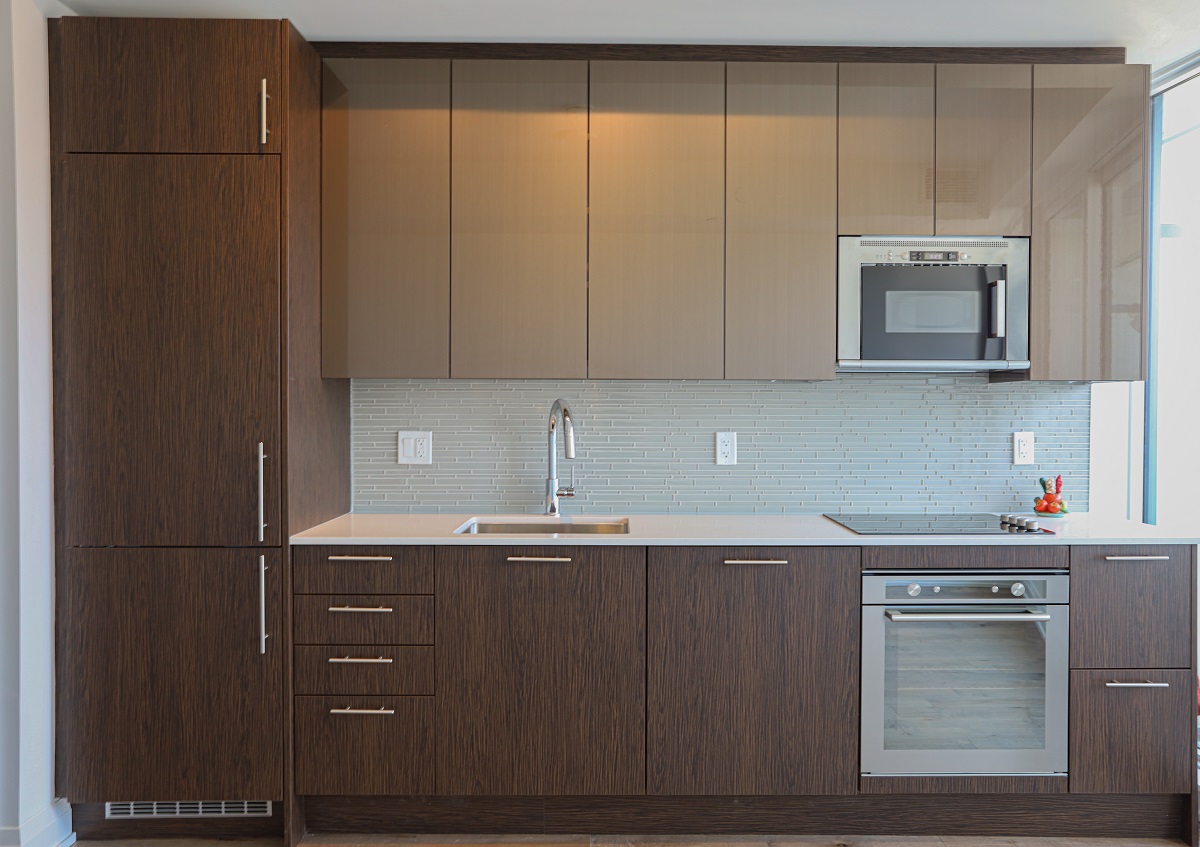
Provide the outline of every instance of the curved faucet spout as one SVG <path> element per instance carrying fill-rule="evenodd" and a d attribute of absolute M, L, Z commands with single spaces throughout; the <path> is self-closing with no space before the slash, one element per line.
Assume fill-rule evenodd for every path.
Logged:
<path fill-rule="evenodd" d="M 574 429 L 570 409 L 565 399 L 559 398 L 554 403 L 550 411 L 548 426 L 548 473 L 546 489 L 546 515 L 559 516 L 559 497 L 575 497 L 574 487 L 560 488 L 557 469 L 557 435 L 558 419 L 561 414 L 565 438 L 565 456 L 569 459 L 575 459 L 575 450 Z"/>

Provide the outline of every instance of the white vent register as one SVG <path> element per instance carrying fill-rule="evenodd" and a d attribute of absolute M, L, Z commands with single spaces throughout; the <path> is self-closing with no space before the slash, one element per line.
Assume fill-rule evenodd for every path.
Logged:
<path fill-rule="evenodd" d="M 272 813 L 272 801 L 131 801 L 127 802 L 106 802 L 105 807 L 105 819 L 203 818 L 214 817 L 270 817 Z"/>

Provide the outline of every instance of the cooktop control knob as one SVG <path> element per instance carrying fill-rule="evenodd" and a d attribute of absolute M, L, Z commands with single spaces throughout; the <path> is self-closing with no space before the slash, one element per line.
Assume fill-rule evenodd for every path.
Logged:
<path fill-rule="evenodd" d="M 1010 589 L 1013 596 L 1018 597 L 1022 597 L 1025 593 L 1026 589 L 1024 585 L 1018 582 L 1013 584 Z"/>
<path fill-rule="evenodd" d="M 922 592 L 922 586 L 916 583 L 912 583 L 907 586 L 906 592 L 910 596 L 916 597 Z"/>

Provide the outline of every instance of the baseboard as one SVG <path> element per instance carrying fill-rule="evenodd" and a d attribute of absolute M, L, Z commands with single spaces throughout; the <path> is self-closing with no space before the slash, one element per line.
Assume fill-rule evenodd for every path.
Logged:
<path fill-rule="evenodd" d="M 0 828 L 0 847 L 69 847 L 77 840 L 72 828 L 71 806 L 64 800 L 57 800 L 49 806 L 18 827 L 8 827 Z"/>

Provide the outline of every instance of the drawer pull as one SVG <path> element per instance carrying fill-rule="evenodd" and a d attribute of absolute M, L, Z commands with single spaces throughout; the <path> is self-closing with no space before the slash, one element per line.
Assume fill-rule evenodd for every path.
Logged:
<path fill-rule="evenodd" d="M 330 709 L 330 714 L 337 715 L 380 715 L 382 716 L 395 714 L 395 710 L 382 707 L 375 709 L 353 708 L 348 707 L 344 708 L 336 708 Z"/>
<path fill-rule="evenodd" d="M 516 556 L 511 556 L 507 557 L 507 562 L 526 563 L 569 563 L 573 560 L 569 557 L 538 557 Z"/>
<path fill-rule="evenodd" d="M 355 555 L 338 555 L 326 557 L 328 561 L 393 561 L 393 556 L 377 556 Z"/>
<path fill-rule="evenodd" d="M 1170 560 L 1170 556 L 1164 555 L 1129 555 L 1127 556 L 1105 556 L 1105 561 L 1166 561 Z"/>
<path fill-rule="evenodd" d="M 331 657 L 327 659 L 328 663 L 349 663 L 353 664 L 357 663 L 372 664 L 388 664 L 393 663 L 394 659 L 386 657 L 379 657 L 375 658 L 365 657 L 354 657 L 347 656 L 343 657 Z"/>
<path fill-rule="evenodd" d="M 1143 682 L 1124 682 L 1110 681 L 1105 683 L 1105 687 L 1116 688 L 1169 688 L 1171 684 L 1164 682 L 1153 682 L 1148 680 Z"/>
<path fill-rule="evenodd" d="M 380 606 L 376 607 L 335 606 L 334 606 L 329 606 L 328 611 L 332 613 L 390 613 L 395 610 L 391 607 Z"/>
<path fill-rule="evenodd" d="M 774 559 L 726 559 L 723 564 L 730 565 L 785 565 L 789 563 L 788 560 Z"/>

